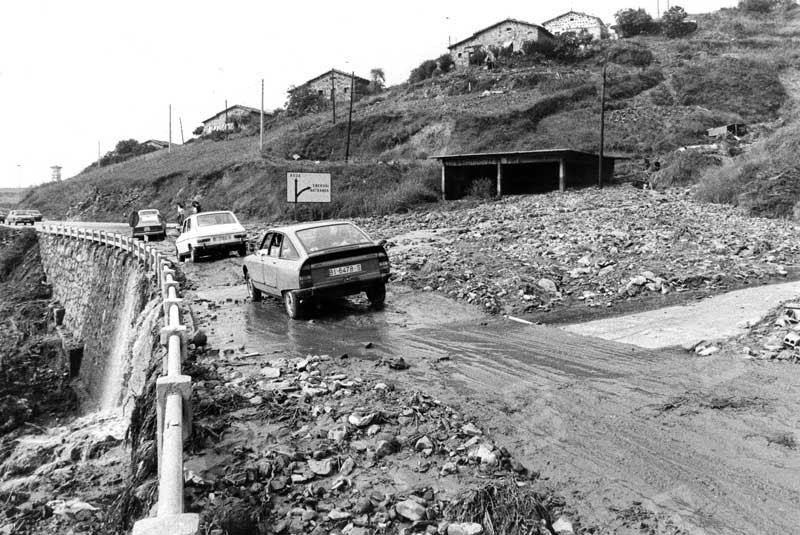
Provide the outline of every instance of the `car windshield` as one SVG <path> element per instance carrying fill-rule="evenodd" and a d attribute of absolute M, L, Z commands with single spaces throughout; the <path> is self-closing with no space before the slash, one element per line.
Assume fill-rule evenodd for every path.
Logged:
<path fill-rule="evenodd" d="M 197 215 L 196 219 L 198 227 L 204 227 L 217 225 L 236 224 L 237 221 L 233 214 L 229 212 L 221 212 L 219 213 L 206 213 Z"/>
<path fill-rule="evenodd" d="M 342 223 L 305 229 L 297 231 L 296 235 L 303 245 L 307 252 L 311 253 L 322 250 L 339 247 L 371 243 L 371 241 L 364 233 L 354 226 L 348 223 Z"/>

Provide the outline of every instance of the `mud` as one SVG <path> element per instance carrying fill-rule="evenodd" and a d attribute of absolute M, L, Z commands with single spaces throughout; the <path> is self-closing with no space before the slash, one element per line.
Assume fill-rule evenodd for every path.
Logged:
<path fill-rule="evenodd" d="M 348 375 L 388 377 L 397 388 L 422 392 L 471 416 L 476 424 L 524 465 L 539 471 L 550 492 L 567 497 L 573 520 L 604 533 L 745 533 L 792 532 L 800 520 L 797 505 L 800 498 L 794 418 L 800 406 L 800 387 L 779 363 L 748 361 L 724 351 L 710 357 L 669 350 L 654 351 L 537 326 L 526 326 L 483 315 L 473 308 L 438 299 L 432 292 L 414 292 L 392 284 L 385 311 L 375 312 L 357 298 L 330 303 L 307 322 L 290 322 L 277 301 L 249 303 L 238 273 L 238 260 L 232 259 L 183 267 L 195 287 L 192 294 L 197 324 L 208 331 L 209 343 L 221 351 L 223 364 L 247 380 L 248 370 L 277 357 L 327 354 L 350 363 Z M 401 356 L 411 367 L 400 374 L 381 364 Z"/>

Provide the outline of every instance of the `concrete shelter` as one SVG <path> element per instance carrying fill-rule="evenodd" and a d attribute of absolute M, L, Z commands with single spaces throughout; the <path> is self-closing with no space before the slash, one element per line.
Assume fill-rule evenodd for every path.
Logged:
<path fill-rule="evenodd" d="M 497 195 L 539 193 L 555 190 L 563 191 L 568 187 L 579 187 L 597 184 L 599 158 L 597 154 L 569 149 L 542 149 L 538 150 L 447 155 L 435 156 L 441 163 L 441 186 L 443 199 L 457 199 L 468 194 L 471 186 L 476 180 L 487 179 L 492 181 Z M 613 178 L 615 160 L 622 157 L 603 155 L 603 181 Z"/>

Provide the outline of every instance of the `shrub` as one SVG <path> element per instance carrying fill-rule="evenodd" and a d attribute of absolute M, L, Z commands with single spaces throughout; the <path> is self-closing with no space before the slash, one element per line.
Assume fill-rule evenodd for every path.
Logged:
<path fill-rule="evenodd" d="M 204 127 L 201 125 L 194 129 L 192 133 L 196 136 L 202 135 L 204 131 Z"/>
<path fill-rule="evenodd" d="M 408 82 L 412 84 L 431 78 L 438 67 L 436 60 L 424 60 L 419 66 L 411 71 Z"/>
<path fill-rule="evenodd" d="M 776 5 L 775 0 L 740 0 L 738 7 L 741 11 L 752 13 L 760 13 L 762 14 L 771 12 Z"/>
<path fill-rule="evenodd" d="M 315 91 L 311 90 L 308 86 L 301 86 L 290 91 L 286 109 L 287 114 L 291 117 L 301 116 L 306 114 L 321 111 L 327 107 L 327 102 L 324 96 Z"/>
<path fill-rule="evenodd" d="M 654 58 L 653 53 L 646 47 L 638 44 L 626 42 L 617 42 L 608 50 L 608 57 L 609 61 L 622 65 L 628 65 L 643 68 L 649 66 L 652 62 Z"/>
<path fill-rule="evenodd" d="M 450 54 L 446 53 L 441 55 L 437 60 L 439 70 L 443 73 L 447 73 L 454 67 L 455 63 Z"/>
<path fill-rule="evenodd" d="M 668 37 L 673 38 L 685 35 L 696 29 L 696 24 L 686 23 L 685 19 L 687 15 L 684 9 L 679 6 L 672 6 L 662 16 L 661 24 L 663 33 Z"/>
<path fill-rule="evenodd" d="M 550 56 L 554 48 L 554 42 L 547 40 L 542 41 L 528 40 L 523 42 L 522 49 L 523 54 L 528 55 L 535 55 L 539 54 L 545 56 Z"/>
<path fill-rule="evenodd" d="M 683 150 L 674 152 L 667 157 L 663 163 L 660 170 L 653 175 L 652 180 L 653 187 L 663 188 L 688 184 L 692 184 L 698 181 L 704 173 L 707 168 L 720 165 L 720 160 L 716 157 L 693 150 Z"/>
<path fill-rule="evenodd" d="M 655 24 L 652 18 L 644 9 L 640 8 L 636 9 L 629 8 L 618 11 L 615 15 L 618 29 L 623 37 L 629 37 L 642 34 L 655 33 L 654 28 Z"/>
<path fill-rule="evenodd" d="M 480 178 L 472 181 L 469 187 L 468 196 L 480 199 L 488 199 L 496 197 L 496 190 L 495 181 L 490 178 Z"/>

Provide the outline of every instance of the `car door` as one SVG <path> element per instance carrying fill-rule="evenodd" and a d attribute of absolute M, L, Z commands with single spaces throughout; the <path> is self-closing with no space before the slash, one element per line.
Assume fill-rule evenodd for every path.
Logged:
<path fill-rule="evenodd" d="M 179 236 L 176 240 L 176 248 L 180 254 L 187 254 L 189 249 L 189 240 L 190 234 L 192 227 L 192 218 L 187 218 L 182 225 L 181 232 Z"/>
<path fill-rule="evenodd" d="M 269 247 L 264 265 L 264 274 L 265 284 L 271 288 L 276 295 L 281 294 L 277 284 L 278 272 L 278 262 L 280 258 L 280 251 L 284 236 L 278 232 L 273 233 L 269 242 Z"/>
<path fill-rule="evenodd" d="M 249 275 L 259 288 L 269 292 L 273 291 L 266 283 L 265 272 L 266 265 L 269 261 L 268 252 L 273 234 L 272 232 L 266 233 L 257 249 L 251 257 L 251 260 L 248 266 Z"/>
<path fill-rule="evenodd" d="M 280 251 L 280 255 L 275 264 L 277 277 L 276 286 L 279 292 L 289 289 L 295 289 L 299 287 L 300 256 L 296 248 L 289 237 L 284 234 Z"/>

